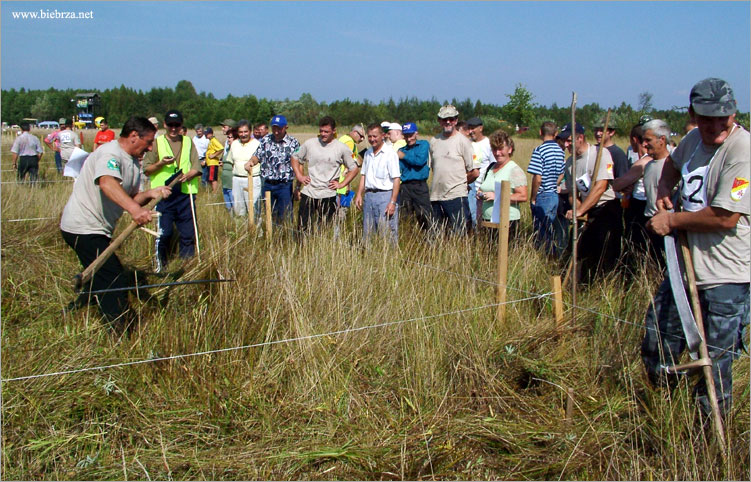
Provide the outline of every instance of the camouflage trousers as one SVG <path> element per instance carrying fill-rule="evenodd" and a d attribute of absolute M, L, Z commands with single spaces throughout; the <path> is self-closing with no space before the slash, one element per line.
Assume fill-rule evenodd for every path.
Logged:
<path fill-rule="evenodd" d="M 716 393 L 722 414 L 726 413 L 730 408 L 732 400 L 732 361 L 739 356 L 742 345 L 741 335 L 749 323 L 749 282 L 740 284 L 725 284 L 699 291 L 700 301 L 708 351 L 713 363 L 712 370 Z M 668 278 L 661 284 L 645 317 L 646 332 L 641 347 L 642 359 L 651 383 L 657 386 L 675 386 L 678 378 L 666 375 L 665 367 L 678 364 L 681 355 L 687 345 Z M 705 414 L 709 414 L 711 410 L 704 380 L 702 377 L 694 387 L 693 393 Z"/>

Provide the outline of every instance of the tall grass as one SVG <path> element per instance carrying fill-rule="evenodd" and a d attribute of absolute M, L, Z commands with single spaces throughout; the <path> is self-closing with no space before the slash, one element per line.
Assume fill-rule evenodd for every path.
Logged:
<path fill-rule="evenodd" d="M 208 206 L 220 197 L 202 192 L 197 199 L 202 255 L 184 266 L 184 278 L 232 278 L 235 282 L 154 290 L 155 299 L 132 299 L 141 323 L 130 338 L 115 339 L 102 327 L 95 307 L 63 313 L 62 309 L 74 296 L 69 279 L 81 269 L 73 252 L 61 241 L 56 220 L 2 224 L 2 376 L 7 378 L 255 344 L 262 346 L 112 369 L 3 383 L 2 472 L 3 479 L 747 479 L 749 475 L 749 358 L 735 364 L 734 406 L 726 423 L 731 457 L 725 465 L 697 425 L 688 382 L 671 393 L 648 388 L 640 360 L 641 320 L 659 276 L 645 266 L 634 276 L 613 275 L 580 293 L 579 303 L 602 314 L 579 311 L 575 325 L 570 320 L 557 330 L 548 297 L 508 304 L 503 326 L 495 320 L 495 284 L 495 266 L 496 246 L 481 236 L 430 243 L 404 219 L 398 249 L 378 240 L 363 250 L 358 215 L 351 211 L 338 238 L 329 230 L 300 240 L 291 225 L 275 226 L 272 240 L 248 233 L 246 221 L 231 219 L 222 206 Z M 528 210 L 523 210 L 521 239 L 511 245 L 508 300 L 550 292 L 550 276 L 564 269 L 531 248 Z M 68 184 L 49 184 L 36 188 L 2 185 L 2 220 L 59 215 L 72 187 Z M 127 265 L 150 271 L 154 239 L 138 231 L 118 253 Z M 535 142 L 519 140 L 515 159 L 524 165 Z M 565 420 L 566 390 L 574 389 L 575 408 L 571 421 Z M 2 167 L 11 168 L 5 141 Z"/>

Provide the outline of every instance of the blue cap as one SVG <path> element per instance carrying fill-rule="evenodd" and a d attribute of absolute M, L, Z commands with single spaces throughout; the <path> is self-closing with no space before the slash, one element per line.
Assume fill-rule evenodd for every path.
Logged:
<path fill-rule="evenodd" d="M 271 123 L 272 126 L 277 126 L 282 127 L 287 126 L 287 121 L 284 115 L 276 115 L 272 118 Z"/>
<path fill-rule="evenodd" d="M 418 129 L 416 124 L 412 122 L 407 122 L 402 125 L 402 130 L 403 134 L 410 134 L 418 132 Z"/>
<path fill-rule="evenodd" d="M 572 131 L 570 122 L 563 127 L 563 128 L 557 137 L 564 139 L 568 139 L 571 135 Z M 574 130 L 576 134 L 584 134 L 584 128 L 577 122 L 575 125 Z"/>

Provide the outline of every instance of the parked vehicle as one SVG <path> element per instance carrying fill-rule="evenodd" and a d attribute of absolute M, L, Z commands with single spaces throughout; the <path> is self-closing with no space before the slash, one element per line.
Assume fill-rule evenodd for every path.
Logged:
<path fill-rule="evenodd" d="M 43 121 L 38 124 L 38 127 L 42 129 L 50 129 L 55 130 L 60 128 L 59 122 L 55 121 Z"/>

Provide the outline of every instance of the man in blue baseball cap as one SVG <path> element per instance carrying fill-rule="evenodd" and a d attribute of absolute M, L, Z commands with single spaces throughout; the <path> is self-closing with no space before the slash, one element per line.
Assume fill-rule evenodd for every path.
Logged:
<path fill-rule="evenodd" d="M 401 185 L 399 195 L 399 203 L 401 207 L 402 215 L 415 216 L 421 228 L 427 231 L 432 226 L 432 210 L 427 182 L 429 175 L 428 159 L 429 155 L 429 143 L 424 140 L 418 140 L 418 126 L 413 122 L 408 122 L 402 125 L 402 131 L 406 145 L 398 149 L 397 153 L 401 172 Z"/>
<path fill-rule="evenodd" d="M 287 134 L 287 121 L 284 115 L 274 115 L 270 121 L 272 134 L 263 136 L 255 153 L 245 167 L 250 173 L 253 167 L 260 164 L 260 174 L 262 182 L 261 199 L 265 196 L 266 191 L 271 193 L 272 213 L 275 220 L 281 222 L 287 219 L 291 219 L 293 200 L 292 196 L 293 188 L 294 173 L 291 162 L 291 157 L 300 147 L 299 142 L 293 137 Z"/>

